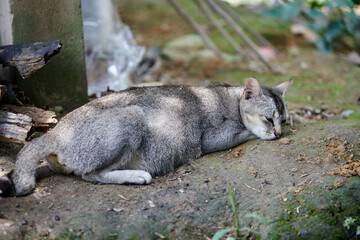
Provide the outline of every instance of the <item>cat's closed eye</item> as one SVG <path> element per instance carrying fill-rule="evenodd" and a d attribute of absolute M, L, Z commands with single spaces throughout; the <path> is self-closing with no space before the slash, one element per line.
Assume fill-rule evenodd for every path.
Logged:
<path fill-rule="evenodd" d="M 274 124 L 274 122 L 272 118 L 265 117 L 267 121 L 271 123 L 273 126 Z"/>

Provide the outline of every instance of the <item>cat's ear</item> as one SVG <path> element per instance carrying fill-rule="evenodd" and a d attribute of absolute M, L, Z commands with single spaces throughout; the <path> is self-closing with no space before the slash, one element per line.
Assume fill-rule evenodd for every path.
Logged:
<path fill-rule="evenodd" d="M 278 85 L 273 88 L 275 88 L 279 90 L 283 97 L 285 96 L 286 91 L 291 84 L 292 84 L 293 80 L 291 79 Z"/>
<path fill-rule="evenodd" d="M 258 81 L 254 78 L 250 78 L 246 80 L 244 91 L 244 96 L 246 100 L 247 100 L 253 97 L 258 97 L 262 96 L 262 92 L 261 87 Z"/>

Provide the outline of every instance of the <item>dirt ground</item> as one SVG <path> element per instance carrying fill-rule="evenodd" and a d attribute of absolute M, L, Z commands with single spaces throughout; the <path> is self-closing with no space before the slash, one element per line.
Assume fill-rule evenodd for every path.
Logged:
<path fill-rule="evenodd" d="M 188 239 L 207 239 L 212 237 L 217 230 L 232 227 L 234 220 L 226 187 L 231 187 L 234 191 L 242 227 L 249 227 L 260 232 L 264 239 L 270 238 L 270 231 L 272 227 L 281 239 L 356 239 L 354 228 L 345 229 L 343 225 L 346 217 L 360 217 L 360 177 L 329 176 L 329 171 L 351 161 L 358 161 L 360 151 L 360 123 L 355 121 L 337 121 L 298 126 L 294 128 L 287 127 L 284 139 L 273 141 L 255 140 L 228 151 L 206 155 L 188 165 L 178 168 L 176 172 L 155 178 L 151 184 L 146 186 L 93 184 L 86 182 L 75 176 L 66 176 L 54 174 L 46 166 L 40 167 L 39 182 L 34 193 L 26 197 L 10 198 L 0 198 L 0 239 Z M 6 171 L 14 165 L 13 158 L 22 146 L 2 143 L 0 159 L 0 165 Z M 255 213 L 269 221 L 271 228 L 254 219 L 243 217 L 250 213 Z M 241 233 L 251 240 L 255 236 L 247 232 Z M 230 233 L 233 237 L 235 232 Z M 339 147 L 330 148 L 335 145 Z"/>
<path fill-rule="evenodd" d="M 204 62 L 163 62 L 163 70 L 170 79 L 166 84 L 184 84 L 199 85 L 210 82 L 218 82 L 240 85 L 247 77 L 256 77 L 262 84 L 273 86 L 292 77 L 294 81 L 286 96 L 291 110 L 309 106 L 322 111 L 329 109 L 340 113 L 348 109 L 356 111 L 347 120 L 297 124 L 293 126 L 286 125 L 283 138 L 275 141 L 254 140 L 233 149 L 204 156 L 190 164 L 182 166 L 172 173 L 154 179 L 151 184 L 145 186 L 92 184 L 72 175 L 68 176 L 53 174 L 45 164 L 39 170 L 37 187 L 34 193 L 26 197 L 0 198 L 0 239 L 211 239 L 218 230 L 235 227 L 227 187 L 233 188 L 241 226 L 259 231 L 263 239 L 271 239 L 273 230 L 279 239 L 358 239 L 356 228 L 360 223 L 360 181 L 358 164 L 360 157 L 360 107 L 357 102 L 360 94 L 359 68 L 346 63 L 344 53 L 329 54 L 321 53 L 308 46 L 299 46 L 291 34 L 278 33 L 278 28 L 270 28 L 258 23 L 259 18 L 250 15 L 250 23 L 267 37 L 272 37 L 272 43 L 279 47 L 279 56 L 272 62 L 286 70 L 286 75 L 275 75 L 261 69 L 261 64 L 250 70 L 250 63 L 238 62 L 227 62 L 217 59 Z M 116 1 L 123 21 L 131 27 L 138 42 L 148 46 L 160 44 L 193 31 L 169 9 L 165 1 L 152 1 Z M 14 167 L 15 156 L 23 145 L 0 142 L 0 175 Z M 270 222 L 269 226 L 254 218 L 245 217 L 253 212 Z M 243 238 L 254 239 L 255 235 L 247 231 L 242 231 Z M 344 222 L 350 218 L 357 220 L 348 228 L 344 227 Z M 235 230 L 227 235 L 235 238 Z"/>

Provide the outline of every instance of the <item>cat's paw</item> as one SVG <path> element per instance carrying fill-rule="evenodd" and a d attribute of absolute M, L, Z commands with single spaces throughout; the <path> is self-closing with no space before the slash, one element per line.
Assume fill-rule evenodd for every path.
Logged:
<path fill-rule="evenodd" d="M 142 170 L 124 170 L 117 172 L 118 174 L 118 178 L 116 182 L 119 184 L 140 184 L 138 185 L 148 184 L 150 183 L 152 179 L 151 175 L 147 172 Z"/>
<path fill-rule="evenodd" d="M 140 170 L 136 170 L 138 171 L 134 171 L 132 178 L 131 176 L 132 183 L 137 184 L 150 184 L 152 179 L 151 175 L 148 172 Z"/>

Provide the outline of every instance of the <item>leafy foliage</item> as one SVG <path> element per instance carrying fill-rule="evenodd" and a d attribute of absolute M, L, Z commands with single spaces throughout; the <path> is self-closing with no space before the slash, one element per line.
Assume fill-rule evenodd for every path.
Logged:
<path fill-rule="evenodd" d="M 345 38 L 352 40 L 349 47 L 360 48 L 360 17 L 356 15 L 355 10 L 356 5 L 358 5 L 360 1 L 354 0 L 329 0 L 325 1 L 315 0 L 311 1 L 301 0 L 295 0 L 279 6 L 275 6 L 269 9 L 262 11 L 261 14 L 270 17 L 281 18 L 288 21 L 296 17 L 300 17 L 304 19 L 308 28 L 315 32 L 318 36 L 318 40 L 314 43 L 319 50 L 331 52 L 333 50 L 333 46 L 336 41 L 341 41 L 344 45 L 349 45 L 348 41 Z"/>
<path fill-rule="evenodd" d="M 343 226 L 348 230 L 353 226 L 357 227 L 356 228 L 356 234 L 355 238 L 357 239 L 357 236 L 360 235 L 360 228 L 359 221 L 360 223 L 359 219 L 360 219 L 359 217 L 349 217 L 345 219 Z"/>

